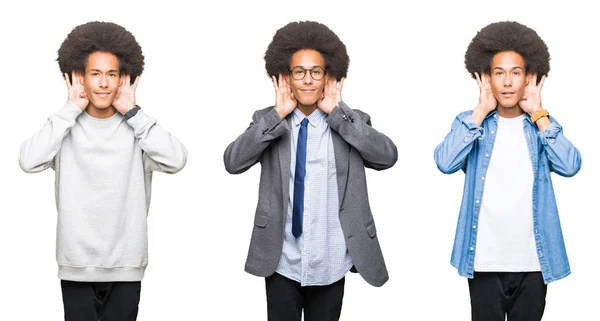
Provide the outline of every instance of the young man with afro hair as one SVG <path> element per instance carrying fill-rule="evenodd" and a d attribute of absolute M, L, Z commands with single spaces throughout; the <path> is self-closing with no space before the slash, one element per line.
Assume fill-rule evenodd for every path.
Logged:
<path fill-rule="evenodd" d="M 349 107 L 342 99 L 341 94 L 349 63 L 346 47 L 330 29 L 321 23 L 306 21 L 290 23 L 277 31 L 265 54 L 266 70 L 272 80 L 276 97 L 274 106 L 255 111 L 249 128 L 227 147 L 223 156 L 226 169 L 231 174 L 243 173 L 257 163 L 261 164 L 259 197 L 245 270 L 252 274 L 266 278 L 268 320 L 300 321 L 304 309 L 304 320 L 338 320 L 341 312 L 345 275 L 350 270 L 357 271 L 370 285 L 381 286 L 387 281 L 388 276 L 368 201 L 364 166 L 378 170 L 390 168 L 397 161 L 397 149 L 391 139 L 371 127 L 370 115 Z"/>
<path fill-rule="evenodd" d="M 541 320 L 544 311 L 547 283 L 566 277 L 570 273 L 550 172 L 566 177 L 574 176 L 581 167 L 580 153 L 565 136 L 559 123 L 542 107 L 541 90 L 549 70 L 549 54 L 546 45 L 534 30 L 516 22 L 496 22 L 481 29 L 469 45 L 465 57 L 466 68 L 475 79 L 480 89 L 479 102 L 474 109 L 461 113 L 454 119 L 450 132 L 435 150 L 434 157 L 440 171 L 450 174 L 462 169 L 466 176 L 451 262 L 461 275 L 468 277 L 473 320 L 498 321 Z"/>
<path fill-rule="evenodd" d="M 57 258 L 66 320 L 136 320 L 142 279 L 148 262 L 147 217 L 150 201 L 152 172 L 156 170 L 174 174 L 184 167 L 187 159 L 187 151 L 180 141 L 162 128 L 136 104 L 136 89 L 145 63 L 141 48 L 132 34 L 121 26 L 106 22 L 90 22 L 74 28 L 61 45 L 57 59 L 68 90 L 67 100 L 62 109 L 50 116 L 41 130 L 22 144 L 19 159 L 21 168 L 28 173 L 40 172 L 50 168 L 55 170 L 55 190 L 58 216 L 57 229 Z"/>

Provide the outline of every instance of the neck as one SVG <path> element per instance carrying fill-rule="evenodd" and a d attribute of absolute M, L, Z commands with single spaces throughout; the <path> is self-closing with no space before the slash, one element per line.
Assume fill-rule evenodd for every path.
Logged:
<path fill-rule="evenodd" d="M 297 108 L 305 115 L 308 116 L 317 109 L 317 104 L 309 105 L 304 105 L 298 104 Z"/>
<path fill-rule="evenodd" d="M 95 118 L 101 118 L 99 119 L 108 118 L 112 116 L 116 113 L 116 109 L 112 106 L 111 106 L 107 108 L 100 109 L 96 107 L 91 104 L 89 104 L 86 109 L 86 112 L 91 116 Z"/>
<path fill-rule="evenodd" d="M 512 118 L 517 117 L 525 113 L 524 112 L 518 105 L 516 105 L 512 107 L 505 107 L 498 105 L 496 109 L 498 113 L 498 115 L 504 118 Z"/>

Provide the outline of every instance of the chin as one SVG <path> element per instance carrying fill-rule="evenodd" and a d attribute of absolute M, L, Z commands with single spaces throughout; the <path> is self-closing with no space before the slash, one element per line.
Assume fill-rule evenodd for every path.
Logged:
<path fill-rule="evenodd" d="M 498 100 L 498 106 L 502 107 L 503 108 L 512 108 L 518 105 L 518 101 L 512 101 L 502 100 Z"/>
<path fill-rule="evenodd" d="M 301 105 L 308 106 L 315 105 L 317 103 L 318 99 L 308 99 L 304 98 L 306 99 L 299 99 L 298 101 Z"/>
<path fill-rule="evenodd" d="M 90 102 L 96 107 L 94 108 L 102 110 L 110 108 L 112 106 L 112 102 L 108 103 L 106 102 L 100 103 Z"/>

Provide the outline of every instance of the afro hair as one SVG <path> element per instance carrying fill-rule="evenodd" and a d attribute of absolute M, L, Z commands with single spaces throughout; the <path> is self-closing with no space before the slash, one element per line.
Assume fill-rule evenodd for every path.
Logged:
<path fill-rule="evenodd" d="M 547 46 L 534 30 L 517 22 L 507 21 L 491 23 L 479 31 L 469 45 L 465 55 L 465 64 L 467 69 L 474 79 L 474 72 L 491 74 L 491 63 L 495 54 L 505 51 L 513 51 L 521 55 L 525 61 L 525 73 L 537 73 L 538 82 L 543 75 L 548 75 L 550 68 L 549 62 L 550 58 Z"/>
<path fill-rule="evenodd" d="M 110 22 L 101 22 L 95 21 L 83 24 L 74 28 L 63 42 L 58 52 L 58 57 L 57 59 L 61 73 L 70 75 L 74 71 L 84 74 L 88 57 L 91 54 L 95 52 L 106 52 L 114 54 L 118 59 L 119 62 L 120 74 L 127 74 L 131 76 L 131 83 L 143 72 L 144 64 L 144 58 L 141 47 L 131 33 L 121 26 Z"/>
<path fill-rule="evenodd" d="M 269 76 L 275 76 L 289 73 L 291 59 L 294 53 L 303 49 L 312 49 L 318 51 L 323 56 L 325 63 L 325 68 L 330 76 L 339 79 L 346 77 L 349 64 L 349 57 L 344 44 L 333 31 L 323 24 L 312 21 L 303 21 L 301 22 L 292 22 L 286 25 L 277 31 L 268 47 L 264 57 L 266 70 Z"/>

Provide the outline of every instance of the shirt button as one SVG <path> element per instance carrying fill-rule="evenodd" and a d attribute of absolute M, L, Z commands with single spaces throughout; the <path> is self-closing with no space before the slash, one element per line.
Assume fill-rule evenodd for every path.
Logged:
<path fill-rule="evenodd" d="M 475 202 L 478 204 L 479 204 L 480 200 L 479 202 L 478 198 Z"/>
<path fill-rule="evenodd" d="M 485 157 L 488 158 L 489 158 L 489 154 L 485 154 Z"/>
<path fill-rule="evenodd" d="M 493 129 L 490 133 L 493 134 L 494 134 L 494 133 Z"/>
<path fill-rule="evenodd" d="M 476 229 L 476 225 L 473 225 L 472 228 L 475 229 Z"/>
<path fill-rule="evenodd" d="M 473 251 L 475 249 L 472 247 L 470 247 L 470 251 Z"/>
<path fill-rule="evenodd" d="M 497 118 L 497 114 L 496 115 L 495 113 L 494 118 Z"/>
<path fill-rule="evenodd" d="M 481 179 L 482 180 L 484 180 L 486 178 L 482 176 Z"/>

